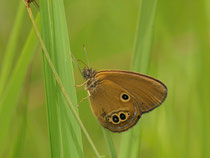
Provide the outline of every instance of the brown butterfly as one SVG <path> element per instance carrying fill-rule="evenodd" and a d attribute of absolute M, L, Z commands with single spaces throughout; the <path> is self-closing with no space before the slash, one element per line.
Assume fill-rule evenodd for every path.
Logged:
<path fill-rule="evenodd" d="M 160 105 L 165 99 L 167 95 L 167 87 L 160 81 L 151 77 L 138 73 L 126 71 L 110 70 L 96 71 L 90 68 L 84 68 L 82 74 L 85 79 L 86 89 L 88 92 L 92 110 L 96 117 L 99 121 L 102 126 L 108 129 L 113 132 L 121 132 L 127 130 L 135 125 L 143 114 L 152 110 Z"/>

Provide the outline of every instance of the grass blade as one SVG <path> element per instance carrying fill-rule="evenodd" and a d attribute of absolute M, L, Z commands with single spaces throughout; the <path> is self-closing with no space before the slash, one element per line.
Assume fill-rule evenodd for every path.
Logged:
<path fill-rule="evenodd" d="M 21 109 L 19 117 L 19 121 L 16 123 L 19 124 L 19 128 L 16 137 L 16 141 L 15 139 L 14 144 L 11 150 L 10 158 L 21 158 L 22 156 L 23 148 L 25 141 L 26 136 L 27 122 L 28 103 L 30 87 L 30 82 L 31 70 L 29 67 L 26 78 L 24 91 L 22 105 L 21 104 Z"/>
<path fill-rule="evenodd" d="M 53 74 L 49 65 L 46 60 L 45 56 L 43 56 L 44 60 L 44 69 L 46 94 L 47 104 L 48 117 L 49 129 L 51 148 L 51 152 L 53 157 L 69 157 L 76 158 L 83 157 L 83 153 L 80 129 L 71 111 L 68 111 L 68 105 L 63 95 L 61 90 L 56 86 Z M 42 1 L 41 4 L 42 36 L 54 65 L 64 87 L 72 101 L 73 105 L 77 105 L 77 100 L 76 93 L 74 85 L 75 85 L 73 72 L 73 68 L 70 55 L 70 48 L 68 36 L 68 32 L 66 22 L 63 1 L 54 0 L 56 1 Z"/>
<path fill-rule="evenodd" d="M 32 22 L 38 38 L 42 47 L 44 56 L 49 65 L 48 65 L 52 71 L 53 74 L 57 83 L 57 84 L 61 91 L 65 100 L 63 100 L 67 102 L 71 109 L 71 111 L 70 111 L 69 107 L 64 104 L 64 108 L 69 112 L 72 112 L 74 117 L 75 118 L 77 122 L 80 126 L 88 140 L 95 153 L 98 156 L 96 157 L 100 157 L 100 156 L 96 148 L 91 139 L 84 126 L 80 119 L 77 111 L 69 97 L 69 96 L 63 85 L 63 84 L 56 70 L 52 60 L 51 59 L 48 52 L 46 47 L 41 37 L 35 22 L 33 16 L 33 15 L 30 8 L 30 2 L 29 2 L 26 0 L 25 1 L 25 2 L 30 18 Z M 58 154 L 62 154 L 61 156 L 63 156 L 63 150 L 63 146 L 57 146 L 61 149 L 60 151 L 62 152 L 57 152 Z M 78 139 L 75 139 L 75 137 L 72 138 L 77 141 L 75 144 L 76 147 L 78 147 L 77 145 Z M 71 115 L 67 115 L 67 117 L 66 118 L 70 116 L 71 118 Z M 80 154 L 81 154 L 81 151 L 77 152 Z M 57 138 L 59 139 L 60 134 Z M 61 123 L 57 121 L 56 123 Z M 71 132 L 74 132 L 73 129 Z M 64 122 L 63 120 L 62 124 Z M 68 126 L 71 127 L 73 126 Z M 68 135 L 63 135 L 66 136 Z M 76 133 L 72 133 L 74 134 Z M 75 135 L 71 135 L 73 136 Z M 58 143 L 60 143 L 59 141 Z M 52 151 L 52 148 L 51 149 Z"/>
<path fill-rule="evenodd" d="M 117 158 L 117 154 L 114 146 L 110 132 L 111 131 L 109 131 L 106 129 L 102 129 L 103 132 L 108 146 L 109 150 L 109 151 L 111 158 Z"/>
<path fill-rule="evenodd" d="M 156 10 L 157 0 L 142 0 L 140 6 L 140 10 L 137 24 L 138 24 L 137 28 L 135 44 L 134 49 L 133 61 L 132 66 L 132 70 L 143 73 L 147 73 L 148 70 L 151 53 L 150 52 L 152 41 L 152 33 L 155 15 Z M 140 123 L 135 126 L 135 127 L 131 129 L 126 133 L 123 134 L 121 144 L 120 154 L 119 158 L 126 158 L 130 156 L 133 158 L 139 158 L 140 150 Z"/>
<path fill-rule="evenodd" d="M 13 115 L 15 110 L 15 106 L 17 102 L 19 94 L 22 89 L 27 71 L 27 69 L 33 56 L 35 47 L 37 44 L 37 40 L 36 35 L 32 29 L 28 37 L 25 45 L 19 57 L 15 66 L 15 68 L 10 77 L 10 80 L 5 91 L 1 101 L 0 102 L 0 108 L 1 106 L 0 113 L 0 123 L 1 127 L 0 138 L 0 151 L 2 151 L 3 146 L 2 146 L 4 142 L 5 136 L 9 127 L 10 121 Z M 39 24 L 39 17 L 37 17 L 37 21 Z"/>
<path fill-rule="evenodd" d="M 132 66 L 132 70 L 143 73 L 147 73 L 149 65 L 150 60 L 151 52 L 150 53 L 152 41 L 153 27 L 155 16 L 157 4 L 157 0 L 142 0 L 141 3 L 140 11 L 139 15 L 138 24 L 136 35 L 136 39 L 134 48 L 134 52 Z"/>
<path fill-rule="evenodd" d="M 15 51 L 18 43 L 18 39 L 20 31 L 23 18 L 25 12 L 25 8 L 24 4 L 20 1 L 16 18 L 13 26 L 14 26 L 10 36 L 6 50 L 4 54 L 4 59 L 2 65 L 1 65 L 2 67 L 0 75 L 0 96 L 2 96 L 2 93 L 3 91 L 6 87 L 6 82 L 8 82 L 8 77 L 11 71 L 12 64 L 10 63 L 13 63 Z"/>

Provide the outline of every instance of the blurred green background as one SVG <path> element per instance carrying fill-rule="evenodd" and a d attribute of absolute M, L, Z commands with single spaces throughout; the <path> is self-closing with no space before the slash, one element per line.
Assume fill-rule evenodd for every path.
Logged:
<path fill-rule="evenodd" d="M 164 82 L 168 88 L 168 97 L 164 103 L 157 109 L 148 114 L 144 115 L 139 122 L 143 122 L 141 138 L 141 146 L 140 155 L 144 158 L 171 157 L 182 158 L 205 158 L 210 157 L 210 104 L 209 100 L 210 94 L 210 17 L 210 1 L 206 0 L 196 0 L 192 1 L 184 0 L 158 0 L 154 30 L 152 49 L 152 55 L 148 73 Z M 131 64 L 140 0 L 134 0 L 130 1 L 122 0 L 109 1 L 88 0 L 64 0 L 71 50 L 75 57 L 86 62 L 86 58 L 82 45 L 86 44 L 88 55 L 90 61 L 91 67 L 97 70 L 106 69 L 114 69 L 129 70 Z M 24 98 L 24 89 L 20 95 L 6 140 L 4 147 L 3 157 L 8 157 L 17 138 L 18 124 L 16 124 L 21 117 L 21 106 L 27 99 L 27 127 L 24 133 L 23 140 L 18 150 L 21 154 L 21 158 L 45 158 L 50 157 L 50 151 L 44 89 L 42 58 L 40 45 L 38 45 L 30 67 L 31 76 L 29 81 L 30 85 L 27 98 Z M 3 61 L 4 54 L 13 26 L 19 1 L 1 1 L 0 10 L 0 65 Z M 89 103 L 86 99 L 80 106 L 79 111 L 81 119 L 99 151 L 103 155 L 108 155 L 108 149 L 100 126 L 90 109 Z M 20 37 L 17 42 L 17 46 L 15 56 L 18 56 L 31 27 L 31 23 L 25 10 Z M 91 158 L 95 156 L 85 137 L 83 137 L 84 154 L 86 158 Z M 120 134 L 114 133 L 112 137 L 118 153 L 119 149 Z M 81 84 L 84 80 L 75 66 L 75 79 L 77 84 Z M 77 88 L 78 100 L 80 100 L 87 95 L 84 89 Z M 33 10 L 36 14 L 39 10 L 33 7 Z"/>

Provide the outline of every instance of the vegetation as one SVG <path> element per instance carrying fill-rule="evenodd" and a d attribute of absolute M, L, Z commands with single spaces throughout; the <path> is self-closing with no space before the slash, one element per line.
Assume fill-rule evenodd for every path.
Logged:
<path fill-rule="evenodd" d="M 210 4 L 207 0 L 193 1 L 142 0 L 126 1 L 99 1 L 95 0 L 85 1 L 72 1 L 50 0 L 48 1 L 38 1 L 41 8 L 31 7 L 44 42 L 56 70 L 62 82 L 90 137 L 84 134 L 70 108 L 43 53 L 25 6 L 23 1 L 5 1 L 1 3 L 0 10 L 0 102 L 0 157 L 9 158 L 46 158 L 53 157 L 57 158 L 82 157 L 88 158 L 97 157 L 97 152 L 103 157 L 123 158 L 129 156 L 133 158 L 166 158 L 170 157 L 187 158 L 210 158 L 210 125 L 210 111 L 208 99 L 210 94 L 210 74 L 208 69 L 210 65 L 210 47 L 209 43 L 210 13 Z M 87 63 L 86 56 L 83 50 L 83 44 L 86 45 L 91 67 L 97 70 L 106 69 L 116 69 L 137 71 L 158 78 L 168 86 L 168 96 L 164 104 L 150 113 L 144 115 L 135 127 L 124 133 L 112 133 L 102 128 L 93 115 L 88 100 L 83 101 L 77 109 L 77 102 L 88 95 L 83 88 L 75 89 L 74 85 L 83 83 L 84 81 L 78 69 L 72 63 L 71 53 L 77 58 Z M 93 145 L 89 144 L 89 139 L 93 141 Z M 85 66 L 81 62 L 80 67 Z"/>

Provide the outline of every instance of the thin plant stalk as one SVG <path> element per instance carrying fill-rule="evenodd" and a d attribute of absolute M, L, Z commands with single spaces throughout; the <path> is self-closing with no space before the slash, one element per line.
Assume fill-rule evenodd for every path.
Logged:
<path fill-rule="evenodd" d="M 38 30 L 35 22 L 30 8 L 28 4 L 29 3 L 26 3 L 27 9 L 34 28 L 43 50 L 44 56 L 45 56 L 50 67 L 52 71 L 56 81 L 60 88 L 70 108 L 73 113 L 74 116 L 78 123 L 85 135 L 93 149 L 97 157 L 100 157 L 100 155 L 91 139 L 88 133 L 79 117 L 79 116 L 72 103 L 65 89 L 57 72 L 52 61 L 49 56 L 49 54 L 42 39 Z"/>

